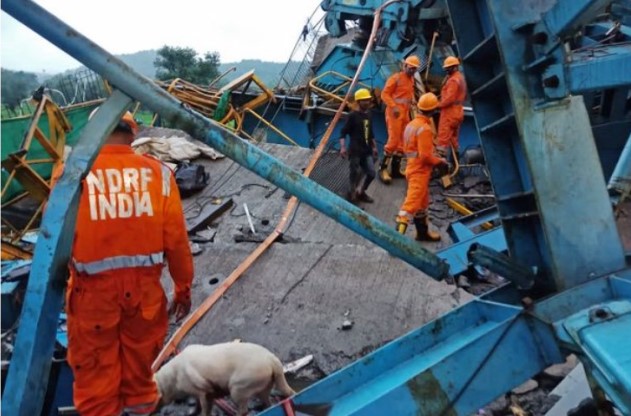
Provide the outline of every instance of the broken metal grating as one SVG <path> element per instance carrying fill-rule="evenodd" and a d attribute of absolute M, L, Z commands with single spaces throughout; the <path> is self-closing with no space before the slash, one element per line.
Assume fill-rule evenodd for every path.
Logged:
<path fill-rule="evenodd" d="M 349 161 L 341 157 L 338 151 L 328 151 L 319 158 L 310 176 L 310 178 L 320 185 L 341 196 L 345 197 L 349 189 Z"/>

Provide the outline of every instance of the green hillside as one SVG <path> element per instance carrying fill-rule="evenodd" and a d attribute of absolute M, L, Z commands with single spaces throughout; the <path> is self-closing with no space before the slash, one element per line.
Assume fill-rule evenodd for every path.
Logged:
<path fill-rule="evenodd" d="M 256 59 L 250 59 L 237 62 L 221 63 L 219 69 L 219 74 L 233 67 L 237 67 L 235 71 L 227 75 L 223 80 L 229 80 L 248 71 L 254 69 L 257 76 L 268 86 L 274 87 L 279 79 L 279 75 L 285 66 L 285 63 L 263 61 Z M 155 78 L 155 68 L 153 64 L 157 55 L 156 50 L 139 51 L 133 54 L 119 55 L 118 57 L 133 68 L 138 72 L 150 78 Z"/>

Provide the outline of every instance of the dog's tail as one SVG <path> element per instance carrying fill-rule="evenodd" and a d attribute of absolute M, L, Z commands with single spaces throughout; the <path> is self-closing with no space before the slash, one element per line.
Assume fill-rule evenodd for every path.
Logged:
<path fill-rule="evenodd" d="M 279 359 L 273 355 L 272 359 L 273 377 L 276 389 L 285 397 L 294 396 L 295 392 L 288 384 L 284 374 L 283 366 Z"/>

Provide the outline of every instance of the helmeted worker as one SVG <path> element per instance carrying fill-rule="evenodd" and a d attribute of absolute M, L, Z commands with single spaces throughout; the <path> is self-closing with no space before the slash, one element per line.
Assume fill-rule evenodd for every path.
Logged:
<path fill-rule="evenodd" d="M 464 119 L 464 110 L 463 106 L 466 96 L 466 84 L 462 73 L 458 70 L 460 61 L 456 57 L 450 56 L 444 60 L 443 69 L 447 72 L 447 76 L 444 81 L 441 91 L 441 95 L 439 105 L 440 111 L 440 115 L 437 138 L 437 151 L 441 156 L 446 157 L 449 153 L 449 149 L 453 147 L 457 154 L 459 147 L 459 133 L 460 127 Z"/>
<path fill-rule="evenodd" d="M 410 56 L 405 59 L 403 70 L 392 75 L 388 79 L 381 94 L 381 98 L 386 105 L 385 119 L 387 127 L 388 135 L 387 143 L 384 148 L 384 155 L 379 170 L 379 178 L 386 184 L 390 184 L 393 177 L 399 176 L 399 168 L 404 151 L 403 144 L 403 132 L 407 124 L 410 120 L 410 109 L 414 102 L 414 74 L 418 69 L 420 65 L 420 59 L 416 56 Z"/>
<path fill-rule="evenodd" d="M 409 223 L 413 221 L 416 228 L 416 241 L 440 241 L 440 235 L 429 230 L 428 208 L 430 203 L 429 192 L 429 184 L 433 168 L 441 164 L 447 164 L 447 160 L 434 156 L 433 133 L 431 117 L 438 107 L 438 99 L 432 92 L 421 95 L 417 105 L 419 112 L 415 118 L 406 127 L 404 133 L 404 142 L 405 154 L 407 158 L 406 177 L 408 184 L 406 196 L 396 219 L 398 233 L 405 234 Z"/>
<path fill-rule="evenodd" d="M 350 113 L 344 126 L 341 131 L 340 144 L 340 152 L 343 158 L 348 157 L 349 161 L 350 190 L 348 199 L 352 202 L 361 201 L 370 203 L 375 201 L 365 192 L 375 177 L 374 164 L 378 155 L 377 147 L 372 126 L 372 121 L 369 111 L 372 97 L 368 89 L 362 88 L 356 91 L 354 95 L 358 108 Z M 347 135 L 350 139 L 347 151 L 345 140 Z"/>
<path fill-rule="evenodd" d="M 130 145 L 137 131 L 136 122 L 128 111 L 110 134 L 82 185 L 70 265 L 70 278 L 66 295 L 68 342 L 68 360 L 74 375 L 73 396 L 75 407 L 82 416 L 128 415 L 144 415 L 153 412 L 159 399 L 151 367 L 165 340 L 168 322 L 168 312 L 173 312 L 179 320 L 190 311 L 193 264 L 178 188 L 171 170 L 155 158 L 135 154 Z M 160 280 L 165 261 L 174 282 L 174 297 L 170 311 Z"/>

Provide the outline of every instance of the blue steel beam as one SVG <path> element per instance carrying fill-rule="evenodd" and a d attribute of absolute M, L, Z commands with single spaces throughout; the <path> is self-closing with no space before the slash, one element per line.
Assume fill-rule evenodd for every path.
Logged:
<path fill-rule="evenodd" d="M 631 195 L 631 135 L 630 135 L 617 163 L 609 182 L 609 187 L 615 189 L 623 195 Z"/>
<path fill-rule="evenodd" d="M 498 227 L 493 229 L 476 235 L 462 241 L 460 241 L 436 252 L 436 254 L 447 262 L 450 267 L 450 273 L 455 276 L 463 273 L 468 270 L 470 266 L 470 262 L 467 254 L 472 244 L 476 243 L 490 247 L 499 252 L 504 252 L 507 248 L 506 240 L 504 231 L 502 227 Z"/>
<path fill-rule="evenodd" d="M 552 329 L 531 320 L 521 307 L 501 304 L 489 301 L 475 300 L 401 337 L 304 390 L 292 398 L 296 410 L 311 414 L 325 414 L 329 416 L 356 415 L 419 415 L 452 416 L 473 414 L 482 406 L 530 378 L 552 363 L 563 360 L 554 342 Z M 286 415 L 280 406 L 265 411 L 260 416 L 281 416 Z M 507 360 L 516 355 L 519 359 Z M 317 413 L 318 408 L 327 412 Z"/>
<path fill-rule="evenodd" d="M 602 10 L 613 1 L 611 0 L 557 0 L 555 5 L 543 15 L 542 22 L 551 38 L 562 38 L 568 35 L 571 35 L 594 18 L 596 13 Z"/>
<path fill-rule="evenodd" d="M 584 364 L 588 373 L 596 382 L 596 386 L 607 394 L 623 416 L 631 414 L 631 336 L 631 269 L 608 278 L 593 281 L 547 300 L 535 306 L 532 314 L 542 321 L 550 323 L 560 344 L 570 351 L 576 353 Z"/>
<path fill-rule="evenodd" d="M 572 62 L 566 66 L 567 77 L 566 78 L 569 82 L 569 90 L 573 93 L 579 93 L 591 90 L 599 90 L 631 85 L 631 45 L 618 45 L 612 46 L 592 48 L 588 50 L 572 54 Z"/>
<path fill-rule="evenodd" d="M 19 329 L 9 367 L 5 389 L 2 399 L 2 414 L 21 416 L 39 415 L 41 411 L 49 374 L 57 330 L 59 315 L 62 303 L 68 264 L 73 236 L 80 189 L 80 179 L 86 175 L 108 132 L 112 130 L 123 113 L 132 102 L 131 98 L 119 92 L 115 91 L 84 129 L 64 168 L 64 173 L 51 193 L 35 249 L 25 298 L 21 313 Z"/>
<path fill-rule="evenodd" d="M 631 349 L 629 333 L 631 304 L 631 271 L 590 281 L 548 299 L 527 310 L 495 301 L 478 299 L 460 307 L 386 345 L 302 391 L 292 398 L 295 409 L 306 414 L 325 414 L 329 416 L 354 415 L 381 415 L 462 416 L 471 414 L 497 397 L 554 363 L 563 361 L 564 355 L 575 352 L 584 363 L 597 369 L 596 379 L 625 415 L 629 413 L 631 382 Z M 264 411 L 260 416 L 286 416 L 281 405 Z M 598 309 L 606 309 L 609 315 L 602 315 Z"/>
<path fill-rule="evenodd" d="M 470 245 L 467 255 L 472 264 L 485 267 L 492 272 L 496 273 L 514 283 L 518 289 L 525 290 L 531 289 L 534 284 L 536 276 L 536 271 L 531 268 L 518 264 L 503 253 L 478 243 Z"/>

